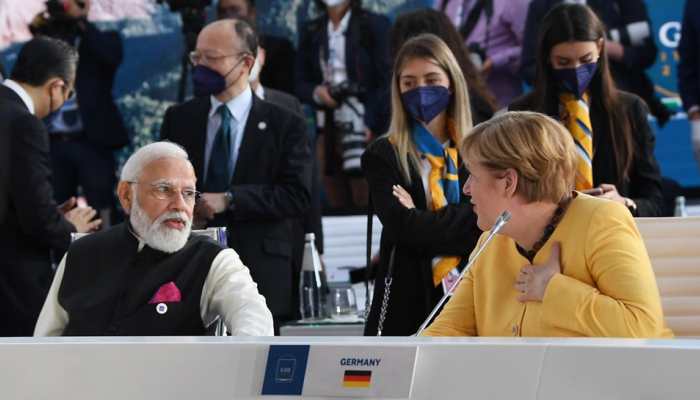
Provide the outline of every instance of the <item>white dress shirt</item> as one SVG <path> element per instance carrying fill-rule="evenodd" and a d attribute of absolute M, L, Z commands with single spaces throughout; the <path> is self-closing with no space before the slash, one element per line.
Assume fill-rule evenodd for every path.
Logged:
<path fill-rule="evenodd" d="M 234 172 L 249 113 L 252 107 L 253 97 L 252 90 L 248 86 L 241 94 L 225 103 L 232 116 L 231 121 L 231 128 L 230 132 L 231 136 L 231 159 L 233 164 Z M 211 107 L 209 111 L 205 152 L 204 177 L 208 175 L 208 168 L 211 154 L 216 135 L 221 125 L 221 117 L 217 111 L 220 105 L 224 104 L 213 96 L 210 97 Z"/>
<path fill-rule="evenodd" d="M 346 34 L 351 16 L 351 11 L 348 11 L 341 20 L 337 29 L 334 29 L 332 22 L 329 20 L 327 29 L 328 33 L 328 47 L 329 51 L 328 60 L 328 66 L 325 78 L 328 82 L 335 85 L 348 80 L 346 61 Z"/>
<path fill-rule="evenodd" d="M 18 95 L 29 110 L 31 114 L 35 114 L 35 107 L 32 99 L 29 95 L 24 88 L 23 88 L 16 82 L 10 79 L 5 80 L 1 83 L 13 91 Z"/>
<path fill-rule="evenodd" d="M 244 265 L 236 252 L 232 249 L 222 249 L 214 259 L 204 283 L 200 301 L 200 315 L 204 326 L 209 326 L 217 317 L 221 317 L 231 335 L 236 336 L 274 336 L 272 315 L 267 306 L 265 298 L 258 292 L 257 285 L 252 279 L 248 268 Z M 65 267 L 66 257 L 65 255 L 59 266 L 40 314 L 34 332 L 34 336 L 60 336 L 69 322 L 69 316 L 63 307 L 58 303 L 58 292 L 61 286 Z M 143 247 L 142 241 L 139 245 L 139 252 Z"/>

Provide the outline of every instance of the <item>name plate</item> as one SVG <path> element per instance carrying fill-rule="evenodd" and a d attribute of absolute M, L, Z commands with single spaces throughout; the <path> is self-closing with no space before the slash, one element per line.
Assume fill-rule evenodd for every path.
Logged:
<path fill-rule="evenodd" d="M 368 398 L 409 398 L 411 393 L 417 350 L 417 345 L 371 347 L 327 345 L 316 345 L 312 346 L 300 345 L 283 346 L 271 345 L 269 351 L 262 395 L 298 395 L 319 397 Z"/>

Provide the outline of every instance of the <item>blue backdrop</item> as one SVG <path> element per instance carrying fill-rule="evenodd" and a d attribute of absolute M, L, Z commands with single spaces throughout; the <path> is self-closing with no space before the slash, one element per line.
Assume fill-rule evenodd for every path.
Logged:
<path fill-rule="evenodd" d="M 680 0 L 646 0 L 649 10 L 655 35 L 655 40 L 659 51 L 656 63 L 649 71 L 655 83 L 657 93 L 664 98 L 664 102 L 671 108 L 680 108 L 680 102 L 678 98 L 677 73 L 678 56 L 677 49 L 680 36 L 683 7 L 686 1 Z M 656 155 L 661 165 L 663 175 L 674 178 L 685 187 L 700 187 L 700 170 L 692 154 L 688 122 L 684 113 L 680 113 L 662 129 L 659 129 L 655 122 L 652 123 L 657 133 Z"/>

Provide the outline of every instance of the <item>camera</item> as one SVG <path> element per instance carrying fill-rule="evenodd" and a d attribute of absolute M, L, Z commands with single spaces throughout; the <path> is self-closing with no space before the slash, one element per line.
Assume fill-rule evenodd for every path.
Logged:
<path fill-rule="evenodd" d="M 206 7 L 210 6 L 213 0 L 157 0 L 158 4 L 167 3 L 172 12 L 180 12 L 182 20 L 182 32 L 186 35 L 194 34 L 196 41 L 196 36 L 204 26 L 206 21 Z M 191 50 L 192 45 L 187 48 Z"/>
<path fill-rule="evenodd" d="M 46 0 L 46 11 L 41 13 L 34 18 L 29 27 L 30 30 L 33 35 L 43 35 L 60 38 L 69 38 L 79 33 L 78 19 L 71 16 L 66 13 L 63 2 L 59 0 Z M 86 3 L 81 0 L 74 0 L 75 4 L 82 9 L 86 8 Z"/>
<path fill-rule="evenodd" d="M 338 103 L 342 103 L 347 98 L 353 96 L 357 97 L 362 96 L 365 92 L 361 85 L 355 82 L 347 81 L 340 82 L 342 83 L 329 86 L 329 93 L 332 98 Z"/>
<path fill-rule="evenodd" d="M 343 172 L 350 176 L 361 176 L 361 157 L 367 145 L 366 140 L 364 119 L 365 109 L 359 98 L 364 93 L 364 89 L 357 83 L 346 81 L 339 84 L 330 86 L 329 91 L 331 96 L 340 105 L 332 111 L 336 137 L 339 142 L 339 149 L 342 159 L 342 168 Z"/>
<path fill-rule="evenodd" d="M 212 2 L 212 0 L 157 0 L 158 4 L 167 3 L 171 11 L 180 13 L 182 21 L 182 29 L 186 50 L 184 58 L 194 49 L 197 36 L 206 24 L 206 9 Z"/>

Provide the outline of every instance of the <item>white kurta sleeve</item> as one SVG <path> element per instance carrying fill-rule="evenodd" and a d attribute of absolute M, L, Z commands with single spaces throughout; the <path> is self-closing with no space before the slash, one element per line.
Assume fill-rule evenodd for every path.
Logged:
<path fill-rule="evenodd" d="M 61 285 L 65 267 L 66 257 L 64 256 L 60 263 L 55 275 L 46 299 L 39 316 L 34 332 L 34 336 L 61 336 L 68 322 L 68 315 L 64 308 L 58 303 L 58 292 Z"/>
<path fill-rule="evenodd" d="M 248 268 L 244 265 L 236 252 L 232 249 L 224 249 L 214 258 L 208 275 L 205 281 L 200 302 L 201 317 L 206 325 L 210 323 L 218 316 L 222 318 L 229 332 L 235 336 L 274 336 L 272 315 L 266 304 L 265 298 L 258 292 L 257 285 L 252 279 Z"/>

